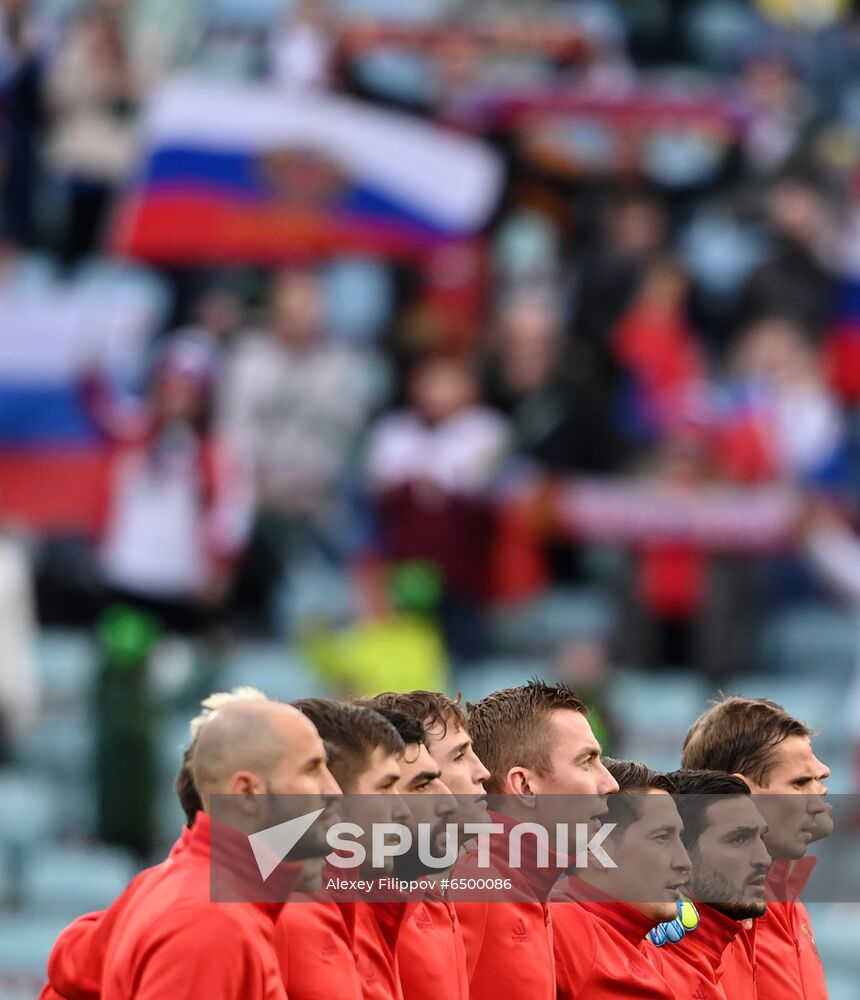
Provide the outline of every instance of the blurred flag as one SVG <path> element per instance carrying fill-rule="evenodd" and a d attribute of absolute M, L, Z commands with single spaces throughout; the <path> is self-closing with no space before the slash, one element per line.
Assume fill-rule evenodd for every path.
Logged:
<path fill-rule="evenodd" d="M 420 257 L 433 248 L 473 235 L 487 222 L 497 202 L 504 175 L 499 157 L 480 141 L 402 115 L 324 93 L 286 92 L 259 85 L 223 84 L 180 77 L 156 94 L 144 119 L 143 148 L 139 171 L 121 202 L 111 239 L 115 251 L 150 260 L 174 263 L 252 262 L 274 263 L 344 252 L 365 252 L 392 258 Z"/>

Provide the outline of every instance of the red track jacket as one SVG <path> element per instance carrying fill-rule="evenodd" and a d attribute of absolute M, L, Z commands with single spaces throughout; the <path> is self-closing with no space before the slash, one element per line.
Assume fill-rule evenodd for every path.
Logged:
<path fill-rule="evenodd" d="M 353 951 L 353 929 L 346 923 L 342 909 L 334 902 L 291 899 L 278 918 L 275 929 L 275 944 L 289 1000 L 329 1000 L 333 997 L 343 1000 L 362 1000 L 362 989 Z"/>
<path fill-rule="evenodd" d="M 500 989 L 515 1000 L 555 1000 L 556 990 L 553 954 L 553 934 L 551 908 L 547 898 L 551 888 L 559 873 L 558 869 L 539 870 L 528 852 L 535 847 L 528 837 L 522 843 L 522 868 L 510 869 L 507 854 L 507 837 L 497 837 L 490 840 L 492 868 L 478 869 L 474 850 L 469 850 L 453 869 L 453 876 L 460 878 L 508 878 L 514 889 L 504 891 L 511 901 L 460 902 L 454 898 L 465 946 L 471 1000 L 498 1000 Z M 509 829 L 515 822 L 508 817 L 491 813 L 491 819 Z"/>
<path fill-rule="evenodd" d="M 816 946 L 810 917 L 803 903 L 796 901 L 815 867 L 815 859 L 809 856 L 794 863 L 779 860 L 774 863 L 768 877 L 769 897 L 778 901 L 769 901 L 767 914 L 758 921 L 756 936 L 756 979 L 758 1000 L 827 1000 L 828 994 L 822 965 Z"/>
<path fill-rule="evenodd" d="M 638 998 L 642 1000 L 676 1000 L 675 995 L 666 981 L 639 949 L 642 940 L 655 922 L 625 903 L 612 901 L 572 876 L 553 894 L 554 948 L 559 1000 L 613 1000 L 617 998 Z M 593 901 L 597 897 L 604 901 Z"/>
<path fill-rule="evenodd" d="M 455 907 L 452 903 L 439 897 L 428 895 L 422 902 L 410 904 L 397 944 L 397 959 L 404 1000 L 469 1000 L 469 983 L 464 938 Z"/>
<path fill-rule="evenodd" d="M 186 851 L 175 857 L 161 876 L 142 885 L 130 900 L 107 945 L 102 982 L 101 1000 L 196 1000 L 204 996 L 209 1000 L 285 1000 L 286 995 L 274 946 L 274 924 L 284 904 L 278 902 L 256 903 L 214 903 L 210 901 L 210 818 L 201 812 L 196 818 Z M 235 872 L 243 875 L 246 865 L 253 862 L 245 837 L 235 836 Z"/>
<path fill-rule="evenodd" d="M 700 918 L 699 926 L 676 944 L 668 944 L 658 949 L 647 939 L 640 943 L 640 949 L 660 972 L 679 1000 L 724 1000 L 727 996 L 723 982 L 724 968 L 724 956 L 743 928 L 741 923 L 724 916 L 706 904 L 696 903 Z M 744 996 L 749 997 L 754 984 L 751 975 L 749 985 L 744 994 L 739 994 L 737 1000 Z"/>

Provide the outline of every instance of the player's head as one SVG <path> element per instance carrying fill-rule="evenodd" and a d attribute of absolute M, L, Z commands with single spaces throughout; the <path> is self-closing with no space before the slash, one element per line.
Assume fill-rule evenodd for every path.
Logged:
<path fill-rule="evenodd" d="M 319 857 L 326 852 L 325 833 L 332 820 L 330 806 L 341 791 L 328 769 L 326 752 L 314 725 L 300 712 L 287 704 L 264 701 L 234 701 L 210 713 L 200 727 L 193 742 L 191 765 L 194 782 L 205 811 L 213 814 L 213 818 L 250 833 L 287 821 L 317 809 L 324 813 L 298 845 L 305 857 Z"/>
<path fill-rule="evenodd" d="M 329 767 L 344 793 L 365 794 L 393 792 L 400 777 L 400 763 L 404 750 L 404 743 L 395 728 L 377 713 L 366 707 L 319 698 L 306 698 L 293 703 L 315 726 L 326 746 L 330 760 Z"/>
<path fill-rule="evenodd" d="M 457 807 L 455 800 L 441 778 L 440 768 L 429 753 L 425 731 L 421 721 L 403 712 L 383 706 L 374 698 L 362 703 L 377 712 L 397 731 L 403 742 L 404 749 L 400 759 L 400 776 L 394 790 L 401 796 L 407 812 L 402 821 L 411 830 L 413 848 L 395 857 L 394 869 L 400 876 L 410 878 L 427 871 L 419 860 L 417 849 L 419 824 L 428 827 L 431 850 L 435 858 L 443 857 L 449 845 L 447 826 L 456 817 Z M 451 864 L 456 858 L 456 834 L 450 844 L 453 853 Z"/>
<path fill-rule="evenodd" d="M 718 771 L 698 771 L 682 769 L 668 774 L 678 792 L 675 801 L 684 824 L 682 838 L 692 861 L 691 890 L 696 899 L 708 903 L 731 919 L 742 920 L 761 916 L 766 910 L 765 883 L 771 860 L 764 842 L 768 826 L 757 808 L 747 784 L 740 778 Z"/>
<path fill-rule="evenodd" d="M 195 738 L 201 727 L 209 716 L 223 706 L 238 701 L 267 701 L 266 696 L 258 689 L 248 686 L 235 687 L 230 692 L 215 692 L 201 702 L 201 712 L 189 722 L 190 741 L 183 754 L 181 766 L 174 783 L 175 790 L 189 827 L 193 825 L 196 814 L 204 809 L 194 781 L 191 764 Z"/>
<path fill-rule="evenodd" d="M 829 810 L 821 798 L 827 791 L 825 782 L 831 771 L 813 753 L 810 728 L 772 701 L 732 696 L 713 705 L 693 724 L 684 742 L 682 764 L 685 769 L 723 771 L 743 778 L 757 796 L 757 805 L 770 827 L 765 842 L 773 858 L 797 859 L 804 854 L 809 844 L 819 835 L 818 830 Z"/>
<path fill-rule="evenodd" d="M 467 718 L 458 698 L 452 699 L 441 693 L 425 691 L 413 691 L 406 693 L 386 693 L 376 696 L 371 703 L 379 709 L 394 710 L 419 721 L 424 729 L 428 751 L 440 770 L 442 781 L 454 795 L 483 795 L 489 772 L 476 754 L 469 734 Z"/>
<path fill-rule="evenodd" d="M 585 705 L 568 686 L 533 680 L 523 686 L 497 691 L 470 707 L 468 722 L 475 752 L 491 773 L 486 783 L 488 791 L 496 793 L 521 793 L 594 794 L 603 796 L 617 790 L 617 784 L 601 761 L 601 749 L 588 722 Z"/>
<path fill-rule="evenodd" d="M 608 811 L 603 821 L 615 827 L 605 842 L 605 850 L 615 864 L 616 868 L 593 866 L 582 876 L 616 899 L 626 901 L 658 922 L 675 918 L 678 901 L 687 889 L 691 862 L 681 840 L 682 822 L 671 795 L 675 786 L 666 776 L 640 762 L 606 760 L 606 767 L 618 783 L 619 793 L 607 798 Z"/>

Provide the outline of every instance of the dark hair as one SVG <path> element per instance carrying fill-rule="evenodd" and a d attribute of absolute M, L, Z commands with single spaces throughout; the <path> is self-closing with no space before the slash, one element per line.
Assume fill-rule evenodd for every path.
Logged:
<path fill-rule="evenodd" d="M 606 768 L 619 784 L 619 792 L 607 797 L 608 812 L 604 821 L 615 823 L 618 828 L 624 830 L 642 817 L 642 808 L 641 793 L 651 790 L 656 790 L 671 793 L 676 791 L 675 786 L 667 775 L 657 771 L 642 762 L 622 761 L 611 758 L 603 758 Z"/>
<path fill-rule="evenodd" d="M 769 700 L 730 696 L 714 704 L 692 725 L 683 744 L 682 765 L 685 770 L 713 770 L 741 774 L 764 787 L 775 761 L 775 750 L 790 736 L 811 736 L 811 729 L 791 715 L 781 706 Z"/>
<path fill-rule="evenodd" d="M 487 792 L 498 793 L 503 792 L 506 776 L 513 766 L 527 766 L 539 774 L 546 774 L 550 767 L 551 743 L 549 725 L 551 713 L 557 710 L 567 710 L 587 714 L 586 706 L 566 684 L 549 684 L 537 678 L 519 687 L 496 691 L 475 704 L 469 704 L 468 726 L 476 754 L 492 774 L 486 784 Z"/>
<path fill-rule="evenodd" d="M 439 692 L 418 690 L 405 693 L 386 692 L 375 696 L 369 703 L 378 711 L 385 709 L 401 713 L 419 721 L 427 733 L 437 728 L 441 728 L 443 738 L 447 733 L 448 726 L 452 725 L 466 730 L 468 726 L 466 714 L 460 704 L 461 698 L 460 694 L 454 700 Z"/>
<path fill-rule="evenodd" d="M 710 805 L 718 801 L 739 796 L 751 796 L 750 787 L 741 779 L 721 771 L 685 769 L 681 768 L 666 775 L 673 782 L 676 788 L 675 802 L 684 824 L 682 839 L 688 850 L 695 850 L 699 839 L 708 826 L 707 812 Z"/>
<path fill-rule="evenodd" d="M 203 804 L 195 785 L 191 765 L 194 746 L 193 741 L 184 751 L 181 766 L 174 783 L 174 788 L 187 821 L 187 826 L 192 826 L 197 813 L 203 810 Z"/>
<path fill-rule="evenodd" d="M 318 698 L 308 698 L 291 702 L 298 709 L 314 724 L 330 755 L 329 768 L 343 791 L 348 792 L 354 785 L 360 773 L 365 769 L 374 750 L 379 747 L 392 754 L 403 753 L 404 743 L 396 729 L 384 718 L 367 707 Z"/>
<path fill-rule="evenodd" d="M 405 746 L 415 744 L 426 745 L 426 735 L 421 720 L 415 718 L 400 711 L 377 704 L 375 698 L 352 703 L 355 705 L 372 711 L 382 717 L 397 733 Z"/>

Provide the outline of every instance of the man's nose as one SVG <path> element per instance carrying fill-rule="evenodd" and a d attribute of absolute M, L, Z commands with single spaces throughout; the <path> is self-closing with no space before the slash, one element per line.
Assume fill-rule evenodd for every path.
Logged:
<path fill-rule="evenodd" d="M 688 854 L 683 844 L 679 839 L 677 843 L 672 863 L 674 868 L 687 872 L 692 871 L 692 865 Z"/>
<path fill-rule="evenodd" d="M 756 867 L 770 868 L 772 864 L 772 859 L 763 840 L 759 838 L 756 844 L 756 848 L 751 859 L 751 864 Z"/>
<path fill-rule="evenodd" d="M 395 795 L 392 804 L 392 817 L 396 822 L 404 823 L 411 818 L 411 812 L 405 800 L 399 795 Z"/>
<path fill-rule="evenodd" d="M 599 794 L 605 795 L 615 793 L 619 791 L 619 786 L 616 780 L 601 761 L 599 766 L 602 770 L 598 787 Z"/>
<path fill-rule="evenodd" d="M 331 772 L 326 767 L 323 779 L 323 785 L 322 796 L 329 802 L 342 794 L 342 790 Z"/>

